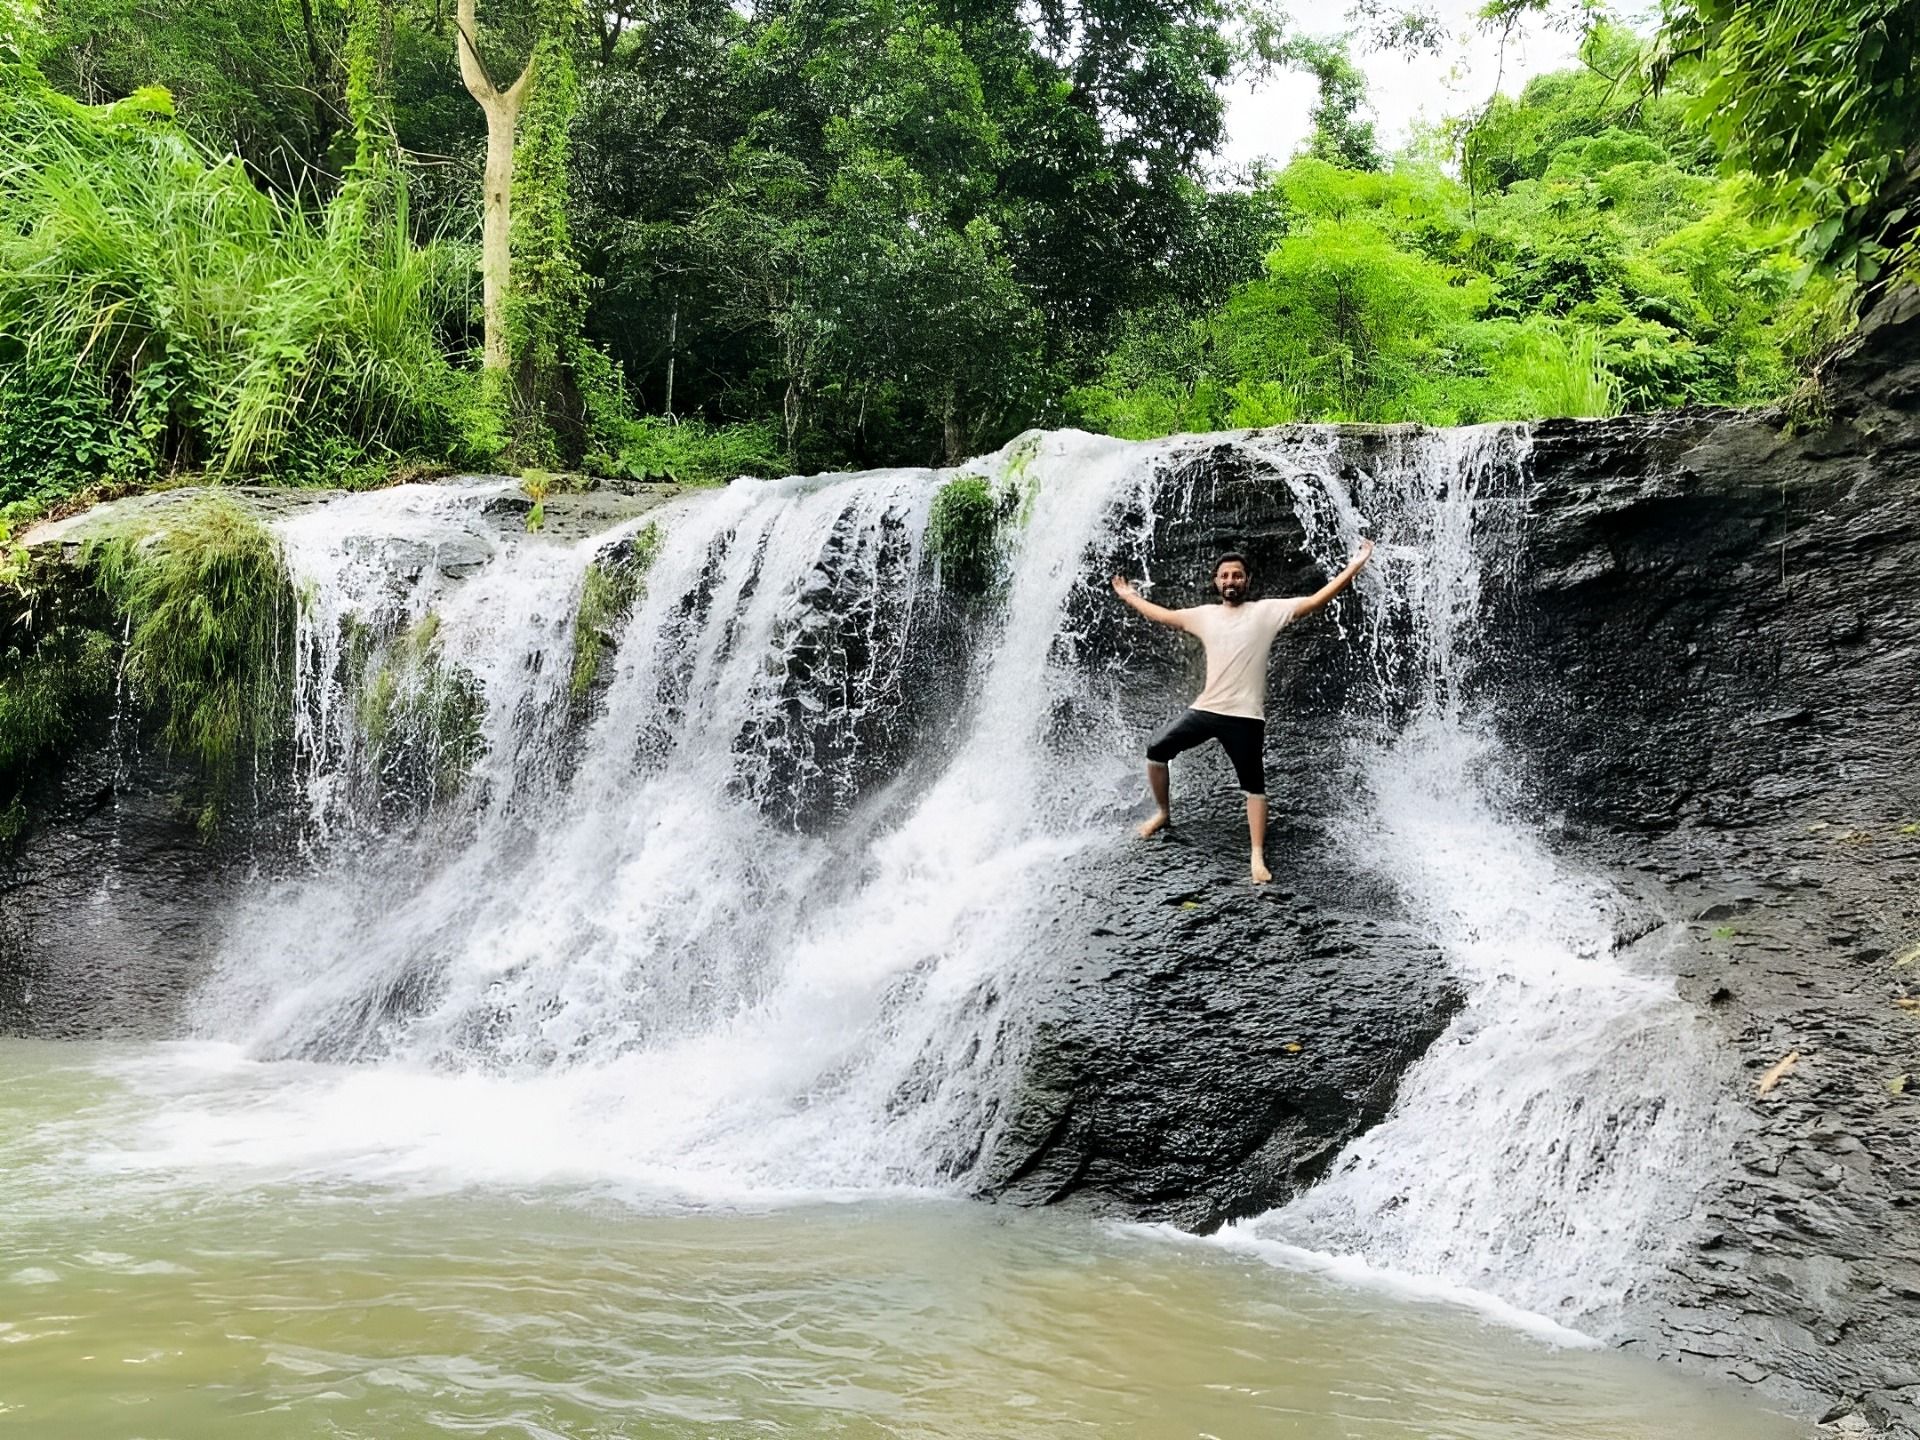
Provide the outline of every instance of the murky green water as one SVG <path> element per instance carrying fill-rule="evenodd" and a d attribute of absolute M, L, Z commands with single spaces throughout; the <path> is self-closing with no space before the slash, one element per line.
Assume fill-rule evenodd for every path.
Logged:
<path fill-rule="evenodd" d="M 1057 1216 L 906 1197 L 761 1208 L 651 1210 L 582 1181 L 515 1188 L 356 1179 L 353 1167 L 193 1166 L 143 1148 L 179 1125 L 180 1096 L 143 1089 L 125 1050 L 0 1043 L 0 1433 L 93 1440 L 474 1437 L 834 1436 L 973 1437 L 1132 1436 L 1613 1440 L 1784 1440 L 1807 1432 L 1663 1370 L 1607 1351 L 1553 1346 L 1454 1305 L 1396 1298 L 1216 1247 Z"/>

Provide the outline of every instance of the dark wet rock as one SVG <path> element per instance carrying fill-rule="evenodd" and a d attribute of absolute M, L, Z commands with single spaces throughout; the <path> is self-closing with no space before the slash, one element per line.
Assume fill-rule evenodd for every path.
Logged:
<path fill-rule="evenodd" d="M 1346 1142 L 1386 1114 L 1404 1071 L 1444 1029 L 1459 1001 L 1440 952 L 1405 927 L 1367 912 L 1376 897 L 1355 893 L 1340 905 L 1340 877 L 1325 870 L 1304 832 L 1274 836 L 1275 884 L 1257 888 L 1248 881 L 1235 793 L 1194 800 L 1206 817 L 1145 842 L 1130 839 L 1086 858 L 1057 886 L 1041 946 L 1058 959 L 1059 988 L 1043 1000 L 1020 1094 L 987 1189 L 1017 1203 L 1065 1203 L 1100 1214 L 1169 1221 L 1200 1231 L 1281 1204 L 1317 1177 Z"/>
<path fill-rule="evenodd" d="M 268 801 L 209 840 L 199 830 L 199 776 L 169 760 L 143 737 L 120 734 L 107 723 L 65 765 L 36 777 L 25 798 L 32 818 L 17 842 L 0 855 L 0 1032 L 62 1038 L 110 1035 L 158 1037 L 176 1034 L 182 1007 L 202 978 L 217 924 L 228 903 L 271 858 L 285 817 Z"/>
<path fill-rule="evenodd" d="M 586 489 L 548 495 L 544 503 L 544 524 L 539 534 L 557 543 L 569 543 L 597 534 L 640 517 L 687 491 L 685 486 L 669 482 L 595 481 Z"/>
<path fill-rule="evenodd" d="M 866 798 L 883 790 L 928 747 L 929 736 L 949 728 L 967 675 L 967 654 L 985 607 L 968 605 L 933 585 L 930 558 L 920 555 L 917 511 L 907 503 L 892 504 L 873 524 L 856 501 L 835 521 L 796 601 L 787 608 L 769 665 L 778 678 L 768 705 L 746 716 L 733 741 L 739 787 L 770 819 L 785 827 L 817 831 L 839 824 Z"/>
<path fill-rule="evenodd" d="M 1920 1434 L 1920 1388 L 1890 1380 L 1920 1369 L 1920 1226 L 1920 1014 L 1894 1002 L 1920 995 L 1920 963 L 1896 964 L 1920 942 L 1920 506 L 1920 297 L 1912 293 L 1869 316 L 1857 349 L 1828 368 L 1832 427 L 1794 438 L 1775 415 L 1543 423 L 1535 433 L 1533 519 L 1521 579 L 1501 627 L 1510 637 L 1500 710 L 1544 805 L 1563 817 L 1562 844 L 1615 873 L 1673 939 L 1683 990 L 1712 1013 L 1745 1070 L 1733 1164 L 1699 1196 L 1697 1225 L 1717 1242 L 1680 1260 L 1646 1322 L 1655 1352 L 1750 1384 L 1766 1399 L 1812 1418 L 1858 1420 L 1849 1433 Z M 1792 1051 L 1800 1060 L 1762 1097 L 1758 1078 Z"/>

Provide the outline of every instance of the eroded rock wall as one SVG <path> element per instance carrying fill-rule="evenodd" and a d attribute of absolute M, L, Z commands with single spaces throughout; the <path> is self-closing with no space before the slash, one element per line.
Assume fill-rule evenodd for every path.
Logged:
<path fill-rule="evenodd" d="M 1500 712 L 1544 807 L 1564 818 L 1563 847 L 1617 876 L 1664 928 L 1685 992 L 1711 1013 L 1746 1071 L 1734 1168 L 1699 1196 L 1697 1249 L 1671 1275 L 1646 1348 L 1685 1365 L 1735 1377 L 1791 1409 L 1836 1420 L 1847 1414 L 1902 1435 L 1920 1430 L 1920 1007 L 1920 430 L 1920 298 L 1911 293 L 1871 315 L 1855 349 L 1828 368 L 1832 423 L 1794 437 L 1777 416 L 1546 423 L 1537 428 L 1527 573 L 1502 624 L 1511 641 Z"/>

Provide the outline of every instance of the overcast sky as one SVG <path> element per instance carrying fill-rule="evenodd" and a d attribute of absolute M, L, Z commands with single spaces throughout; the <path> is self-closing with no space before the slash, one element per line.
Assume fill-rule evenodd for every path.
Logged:
<path fill-rule="evenodd" d="M 1412 123 L 1460 113 L 1485 101 L 1496 87 L 1515 95 L 1530 76 L 1573 63 L 1578 36 L 1535 23 L 1519 31 L 1508 42 L 1503 64 L 1497 40 L 1478 31 L 1473 18 L 1484 0 L 1440 0 L 1434 7 L 1444 19 L 1450 38 L 1440 54 L 1364 51 L 1356 38 L 1355 59 L 1368 76 L 1372 115 L 1382 149 L 1392 150 L 1405 142 Z M 1242 83 L 1228 88 L 1226 161 L 1238 166 L 1265 156 L 1284 162 L 1309 133 L 1308 113 L 1317 94 L 1314 79 L 1303 73 L 1281 71 L 1257 88 Z M 1343 5 L 1296 0 L 1286 6 L 1294 18 L 1292 33 L 1333 36 L 1346 28 Z"/>

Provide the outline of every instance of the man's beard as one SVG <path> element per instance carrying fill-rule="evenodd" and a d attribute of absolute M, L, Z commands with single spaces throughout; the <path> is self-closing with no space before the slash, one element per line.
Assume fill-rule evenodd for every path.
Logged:
<path fill-rule="evenodd" d="M 1231 605 L 1240 603 L 1244 600 L 1246 591 L 1245 586 L 1235 585 L 1219 587 L 1219 592 L 1223 601 Z"/>

